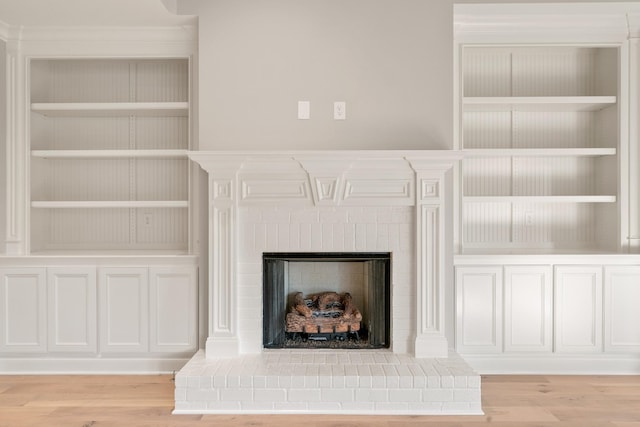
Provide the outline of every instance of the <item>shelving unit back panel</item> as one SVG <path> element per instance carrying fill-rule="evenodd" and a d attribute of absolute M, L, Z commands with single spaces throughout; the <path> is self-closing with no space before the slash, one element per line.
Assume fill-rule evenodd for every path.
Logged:
<path fill-rule="evenodd" d="M 130 147 L 137 149 L 189 149 L 189 121 L 187 117 L 165 117 L 161 118 L 155 117 L 137 117 L 132 125 L 135 130 L 135 147 Z"/>
<path fill-rule="evenodd" d="M 463 181 L 463 196 L 563 196 L 616 195 L 615 180 L 604 178 L 598 180 L 600 170 L 608 157 L 578 157 L 565 156 L 561 157 L 498 157 L 467 159 L 463 161 L 464 174 Z M 612 155 L 609 159 L 616 160 Z"/>
<path fill-rule="evenodd" d="M 474 48 L 468 47 L 464 49 L 463 76 L 463 96 L 468 97 L 484 97 L 488 96 L 501 97 L 514 96 L 512 92 L 511 58 L 512 54 L 512 49 L 508 48 Z"/>
<path fill-rule="evenodd" d="M 134 169 L 136 175 L 135 186 L 135 200 L 188 200 L 188 161 L 185 159 L 137 159 L 129 161 L 135 164 Z"/>
<path fill-rule="evenodd" d="M 32 234 L 31 253 L 62 250 L 165 250 L 186 251 L 188 244 L 188 209 L 142 208 L 135 209 L 31 209 Z"/>
<path fill-rule="evenodd" d="M 465 97 L 544 96 L 594 96 L 615 95 L 617 91 L 616 77 L 618 72 L 617 65 L 617 48 L 597 47 L 542 47 L 466 47 L 464 52 L 463 91 Z"/>
<path fill-rule="evenodd" d="M 512 207 L 511 203 L 474 203 L 464 207 L 463 214 L 463 221 L 465 225 L 463 228 L 463 242 L 465 246 L 494 246 L 505 247 L 511 244 L 512 238 L 512 217 Z"/>
<path fill-rule="evenodd" d="M 188 101 L 188 63 L 185 59 L 138 60 L 116 59 L 74 60 L 66 59 L 31 60 L 31 102 L 55 102 L 59 103 L 70 102 L 181 102 Z"/>
<path fill-rule="evenodd" d="M 616 138 L 599 130 L 599 123 L 607 123 L 611 121 L 605 117 L 606 112 L 482 112 L 465 112 L 463 118 L 463 142 L 464 148 L 473 149 L 494 149 L 559 148 L 576 148 L 615 147 Z M 615 107 L 613 111 L 615 116 Z"/>
<path fill-rule="evenodd" d="M 509 196 L 513 195 L 512 164 L 511 158 L 507 157 L 501 157 L 497 158 L 464 159 L 462 166 L 464 170 L 463 181 L 463 196 Z"/>
<path fill-rule="evenodd" d="M 39 114 L 31 113 L 31 150 L 98 150 L 161 149 L 188 149 L 189 122 L 187 117 L 47 117 Z"/>
<path fill-rule="evenodd" d="M 136 67 L 135 74 L 137 76 L 135 84 L 135 102 L 154 102 L 158 101 L 169 102 L 181 102 L 188 101 L 189 97 L 189 87 L 184 83 L 188 81 L 188 63 L 184 60 L 166 60 L 158 61 L 149 60 L 145 61 L 137 61 L 134 66 Z"/>
<path fill-rule="evenodd" d="M 93 117 L 89 118 L 55 117 L 47 117 L 36 114 L 31 114 L 31 150 L 77 149 L 81 150 L 102 149 L 129 149 L 130 121 L 125 117 L 117 117 L 101 118 Z"/>
<path fill-rule="evenodd" d="M 128 61 L 108 60 L 35 60 L 31 61 L 31 102 L 127 102 L 130 97 L 129 83 L 130 79 L 129 65 Z"/>
<path fill-rule="evenodd" d="M 130 195 L 129 182 L 129 161 L 114 159 L 97 160 L 91 159 L 80 161 L 65 159 L 38 159 L 38 161 L 32 161 L 32 180 L 31 199 L 35 201 L 43 201 L 84 200 L 88 201 L 107 200 L 129 200 Z M 34 187 L 34 183 L 41 181 L 41 186 Z"/>
<path fill-rule="evenodd" d="M 465 112 L 463 115 L 463 148 L 474 149 L 508 149 L 513 148 L 512 125 L 513 127 L 512 112 Z"/>
<path fill-rule="evenodd" d="M 35 201 L 115 201 L 188 200 L 188 163 L 186 159 L 90 159 L 76 159 L 50 158 L 48 159 L 32 159 L 32 182 L 31 199 Z"/>
<path fill-rule="evenodd" d="M 465 247 L 474 248 L 534 249 L 564 250 L 569 249 L 606 248 L 606 242 L 600 241 L 596 229 L 598 204 L 548 203 L 472 203 L 463 212 L 465 225 L 463 238 Z"/>

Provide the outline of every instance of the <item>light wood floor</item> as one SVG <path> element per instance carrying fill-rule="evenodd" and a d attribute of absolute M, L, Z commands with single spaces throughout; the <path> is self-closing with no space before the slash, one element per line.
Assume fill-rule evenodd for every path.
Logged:
<path fill-rule="evenodd" d="M 474 426 L 485 424 L 504 426 L 640 426 L 640 376 L 486 376 L 482 383 L 484 416 L 413 417 L 389 416 L 279 416 L 196 416 L 170 415 L 173 408 L 173 383 L 170 375 L 152 376 L 0 376 L 0 427 L 52 426 L 77 427 L 112 426 L 147 426 L 151 427 L 176 426 L 254 426 L 357 427 Z"/>

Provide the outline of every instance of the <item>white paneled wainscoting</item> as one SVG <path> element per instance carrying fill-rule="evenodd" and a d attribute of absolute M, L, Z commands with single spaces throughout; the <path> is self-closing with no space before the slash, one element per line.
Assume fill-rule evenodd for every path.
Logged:
<path fill-rule="evenodd" d="M 197 257 L 157 256 L 138 257 L 77 255 L 64 257 L 0 257 L 0 372 L 15 374 L 47 373 L 52 374 L 75 373 L 141 373 L 172 372 L 182 367 L 198 347 L 198 320 Z"/>
<path fill-rule="evenodd" d="M 451 208 L 449 185 L 456 153 L 436 151 L 339 151 L 306 152 L 194 152 L 189 155 L 209 173 L 209 267 L 209 335 L 204 353 L 198 353 L 176 377 L 176 413 L 282 413 L 309 412 L 392 413 L 413 414 L 480 413 L 480 377 L 450 350 L 445 328 L 446 283 L 451 283 L 451 251 L 447 251 Z M 390 254 L 390 343 L 377 349 L 263 349 L 263 255 L 267 253 L 321 253 L 326 255 L 380 253 Z M 330 283 L 325 283 L 325 290 L 337 289 Z"/>
<path fill-rule="evenodd" d="M 473 367 L 483 373 L 631 374 L 640 372 L 640 311 L 636 308 L 640 297 L 640 268 L 637 255 L 548 255 L 456 256 L 456 349 Z"/>

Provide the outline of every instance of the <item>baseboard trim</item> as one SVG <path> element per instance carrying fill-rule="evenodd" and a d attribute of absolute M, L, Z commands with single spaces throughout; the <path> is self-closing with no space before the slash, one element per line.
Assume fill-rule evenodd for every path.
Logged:
<path fill-rule="evenodd" d="M 493 375 L 540 374 L 545 375 L 640 375 L 640 354 L 625 354 L 617 355 L 613 354 L 583 355 L 535 355 L 531 354 L 523 355 L 489 354 L 481 355 L 459 354 L 478 374 Z"/>
<path fill-rule="evenodd" d="M 95 374 L 114 375 L 123 374 L 127 375 L 138 374 L 167 374 L 179 371 L 190 359 L 190 356 L 185 358 L 165 358 L 161 359 L 141 358 L 96 358 L 92 359 L 84 358 L 0 358 L 0 375 L 38 375 L 45 374 L 52 375 Z"/>

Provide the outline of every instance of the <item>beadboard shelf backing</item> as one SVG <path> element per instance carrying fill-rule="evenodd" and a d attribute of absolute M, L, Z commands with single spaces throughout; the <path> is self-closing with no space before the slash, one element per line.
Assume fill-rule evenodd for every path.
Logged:
<path fill-rule="evenodd" d="M 44 253 L 86 250 L 97 251 L 129 251 L 138 252 L 162 250 L 182 254 L 188 249 L 189 187 L 189 68 L 187 59 L 115 59 L 33 59 L 30 63 L 31 113 L 29 117 L 31 158 L 30 225 L 32 253 Z"/>
<path fill-rule="evenodd" d="M 618 47 L 594 46 L 462 46 L 461 126 L 463 161 L 461 167 L 461 250 L 494 252 L 501 249 L 505 252 L 539 250 L 551 253 L 559 251 L 618 251 L 619 194 L 618 175 L 619 118 L 618 93 L 619 55 Z"/>
<path fill-rule="evenodd" d="M 54 252 L 61 254 L 70 251 L 122 251 L 143 253 L 147 251 L 153 252 L 160 250 L 182 253 L 186 252 L 188 238 L 185 230 L 188 224 L 188 209 L 172 207 L 168 208 L 152 207 L 109 207 L 105 206 L 95 207 L 72 208 L 56 207 L 35 207 L 31 209 L 32 253 Z"/>

